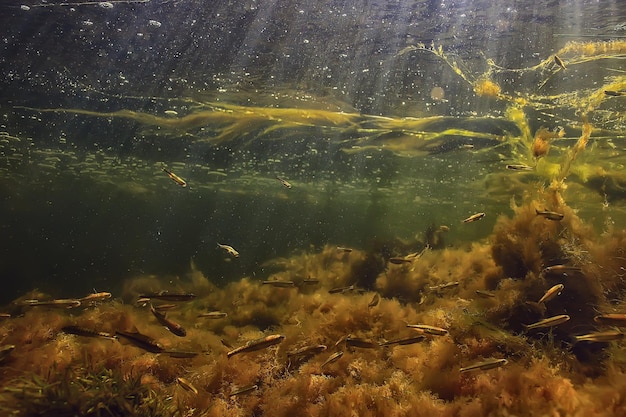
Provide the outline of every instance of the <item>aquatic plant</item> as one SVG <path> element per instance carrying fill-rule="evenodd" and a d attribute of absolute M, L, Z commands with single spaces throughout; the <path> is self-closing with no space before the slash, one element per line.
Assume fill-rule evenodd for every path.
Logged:
<path fill-rule="evenodd" d="M 117 369 L 103 369 L 99 371 L 92 371 L 81 368 L 72 368 L 60 373 L 50 372 L 47 378 L 35 375 L 24 376 L 5 385 L 4 392 L 0 396 L 0 405 L 13 416 L 48 416 L 52 417 L 75 416 L 175 416 L 179 414 L 169 401 L 163 398 L 149 386 L 144 384 L 140 375 L 125 377 Z"/>

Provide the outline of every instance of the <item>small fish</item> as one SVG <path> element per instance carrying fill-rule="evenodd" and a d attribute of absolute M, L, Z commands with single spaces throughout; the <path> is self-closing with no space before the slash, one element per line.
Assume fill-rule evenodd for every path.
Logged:
<path fill-rule="evenodd" d="M 173 358 L 192 358 L 198 356 L 199 353 L 194 351 L 182 351 L 170 350 L 166 350 L 161 353 L 169 356 Z"/>
<path fill-rule="evenodd" d="M 96 302 L 110 299 L 112 295 L 111 293 L 107 292 L 100 292 L 91 294 L 79 299 L 82 303 L 91 302 Z"/>
<path fill-rule="evenodd" d="M 378 305 L 380 301 L 380 295 L 377 293 L 375 293 L 372 299 L 368 304 L 368 308 L 372 308 Z"/>
<path fill-rule="evenodd" d="M 265 280 L 267 281 L 262 281 L 262 285 L 270 285 L 274 287 L 283 288 L 295 287 L 295 285 L 294 281 L 280 280 Z"/>
<path fill-rule="evenodd" d="M 418 343 L 424 340 L 425 340 L 425 336 L 421 335 L 416 336 L 408 337 L 393 340 L 380 343 L 379 345 L 382 346 L 388 346 L 396 344 L 401 345 L 406 345 Z"/>
<path fill-rule="evenodd" d="M 360 338 L 353 338 L 349 336 L 345 339 L 346 346 L 370 349 L 379 347 L 380 346 L 376 343 L 372 341 Z"/>
<path fill-rule="evenodd" d="M 229 358 L 237 354 L 255 351 L 263 349 L 277 344 L 281 342 L 285 339 L 284 335 L 274 334 L 276 335 L 271 335 L 261 338 L 253 340 L 248 342 L 244 345 L 237 348 L 227 353 L 227 357 Z"/>
<path fill-rule="evenodd" d="M 566 322 L 570 320 L 570 315 L 558 315 L 548 318 L 544 319 L 532 324 L 526 325 L 523 324 L 526 330 L 530 330 L 539 328 L 552 327 Z"/>
<path fill-rule="evenodd" d="M 187 186 L 187 185 L 186 181 L 171 171 L 165 168 L 162 168 L 163 171 L 176 183 L 183 188 Z"/>
<path fill-rule="evenodd" d="M 343 287 L 339 287 L 333 288 L 328 291 L 329 294 L 345 293 L 349 292 L 358 291 L 358 290 L 354 284 L 352 285 Z"/>
<path fill-rule="evenodd" d="M 191 301 L 197 297 L 194 293 L 178 293 L 165 291 L 161 291 L 157 293 L 152 293 L 141 295 L 139 295 L 138 299 L 156 299 L 166 301 Z"/>
<path fill-rule="evenodd" d="M 544 268 L 543 272 L 546 274 L 565 274 L 579 272 L 583 271 L 580 267 L 576 267 L 563 265 L 553 265 L 548 267 Z"/>
<path fill-rule="evenodd" d="M 556 55 L 554 55 L 554 61 L 556 64 L 557 65 L 564 70 L 566 69 L 564 62 Z"/>
<path fill-rule="evenodd" d="M 239 258 L 240 255 L 238 251 L 236 250 L 231 246 L 223 244 L 221 244 L 218 242 L 217 244 L 219 248 L 220 248 L 224 250 L 230 255 L 234 258 Z"/>
<path fill-rule="evenodd" d="M 475 293 L 480 296 L 486 298 L 495 298 L 495 294 L 492 293 L 487 291 L 481 290 L 475 290 Z"/>
<path fill-rule="evenodd" d="M 311 278 L 307 278 L 302 280 L 302 284 L 312 285 L 321 283 L 319 279 Z"/>
<path fill-rule="evenodd" d="M 314 355 L 318 354 L 326 350 L 328 346 L 322 345 L 313 345 L 311 346 L 307 346 L 288 353 L 287 354 L 288 357 L 294 357 Z"/>
<path fill-rule="evenodd" d="M 176 304 L 156 304 L 158 305 L 154 305 L 154 309 L 158 311 L 164 311 L 174 309 L 178 307 L 178 305 Z"/>
<path fill-rule="evenodd" d="M 142 334 L 137 331 L 130 332 L 120 331 L 116 331 L 116 336 L 120 336 L 137 347 L 152 353 L 162 353 L 165 349 L 162 344 L 150 337 L 146 335 Z"/>
<path fill-rule="evenodd" d="M 620 331 L 612 330 L 614 331 L 608 331 L 592 333 L 583 335 L 575 336 L 574 337 L 575 342 L 579 342 L 583 341 L 590 342 L 608 342 L 613 341 L 620 340 L 624 337 L 624 333 Z"/>
<path fill-rule="evenodd" d="M 486 214 L 484 212 L 480 212 L 470 216 L 462 221 L 464 223 L 468 223 L 476 221 L 481 219 L 485 217 Z"/>
<path fill-rule="evenodd" d="M 594 321 L 599 324 L 604 325 L 608 325 L 620 327 L 626 327 L 626 314 L 620 313 L 608 313 L 606 314 L 598 315 L 594 317 Z"/>
<path fill-rule="evenodd" d="M 0 363 L 4 361 L 10 354 L 11 352 L 15 350 L 16 346 L 14 345 L 2 345 L 4 346 L 0 346 Z"/>
<path fill-rule="evenodd" d="M 624 91 L 617 91 L 605 90 L 604 93 L 608 96 L 612 96 L 616 97 L 626 95 L 626 92 Z"/>
<path fill-rule="evenodd" d="M 65 326 L 61 328 L 61 331 L 67 334 L 70 334 L 87 337 L 99 337 L 108 339 L 113 340 L 118 340 L 115 336 L 110 333 L 98 331 L 78 326 L 69 325 L 71 326 Z"/>
<path fill-rule="evenodd" d="M 179 385 L 184 389 L 196 395 L 198 394 L 198 392 L 197 388 L 192 385 L 189 381 L 184 378 L 180 377 L 177 377 L 176 380 Z"/>
<path fill-rule="evenodd" d="M 560 221 L 564 218 L 564 214 L 559 213 L 551 211 L 543 210 L 545 211 L 540 211 L 536 209 L 536 214 L 550 220 L 556 221 Z"/>
<path fill-rule="evenodd" d="M 447 335 L 448 334 L 448 330 L 439 327 L 421 324 L 416 324 L 414 325 L 407 325 L 407 327 L 419 330 L 426 334 L 441 336 Z"/>
<path fill-rule="evenodd" d="M 213 312 L 208 312 L 199 314 L 198 317 L 212 319 L 219 319 L 228 317 L 227 313 L 218 311 L 211 311 Z"/>
<path fill-rule="evenodd" d="M 11 314 L 7 313 L 0 313 L 0 318 L 10 318 L 12 317 Z"/>
<path fill-rule="evenodd" d="M 545 303 L 551 300 L 557 296 L 561 294 L 562 290 L 564 289 L 564 285 L 562 284 L 557 284 L 552 287 L 548 290 L 546 292 L 539 300 L 538 303 Z"/>
<path fill-rule="evenodd" d="M 136 301 L 137 306 L 144 307 L 146 307 L 151 301 L 151 299 L 149 298 L 138 298 Z"/>
<path fill-rule="evenodd" d="M 339 351 L 329 356 L 329 358 L 320 365 L 320 368 L 322 368 L 340 359 L 343 355 L 344 354 L 343 351 Z"/>
<path fill-rule="evenodd" d="M 81 302 L 76 299 L 56 299 L 52 300 L 48 300 L 44 301 L 36 300 L 25 300 L 19 303 L 20 305 L 31 306 L 43 306 L 52 307 L 67 308 L 67 309 L 79 307 L 81 306 Z"/>
<path fill-rule="evenodd" d="M 389 257 L 389 262 L 393 264 L 400 264 L 411 263 L 413 260 L 413 258 L 401 257 L 391 257 L 390 259 Z"/>
<path fill-rule="evenodd" d="M 179 324 L 170 320 L 166 316 L 166 314 L 158 311 L 150 304 L 150 310 L 160 324 L 162 325 L 172 333 L 180 337 L 185 337 L 187 333 L 185 329 Z"/>
<path fill-rule="evenodd" d="M 430 286 L 427 288 L 431 291 L 438 291 L 453 288 L 458 286 L 461 284 L 457 281 L 454 282 L 446 283 L 434 286 Z"/>
<path fill-rule="evenodd" d="M 440 225 L 438 229 L 440 230 L 438 231 L 444 232 L 448 232 L 450 230 L 449 226 L 445 225 Z"/>
<path fill-rule="evenodd" d="M 460 368 L 459 372 L 463 373 L 475 370 L 486 370 L 500 367 L 506 365 L 509 361 L 506 359 L 492 359 L 471 365 L 466 367 Z"/>
<path fill-rule="evenodd" d="M 523 164 L 507 164 L 506 167 L 506 169 L 516 171 L 531 171 L 535 169 L 531 166 L 530 166 Z"/>
<path fill-rule="evenodd" d="M 283 186 L 288 189 L 291 189 L 292 187 L 292 186 L 289 182 L 282 178 L 278 176 L 276 176 L 276 179 L 280 181 Z"/>
<path fill-rule="evenodd" d="M 345 343 L 346 339 L 348 336 L 349 335 L 345 335 L 341 337 L 335 342 L 335 343 L 333 347 L 336 348 L 342 344 Z"/>
<path fill-rule="evenodd" d="M 164 113 L 165 114 L 169 116 L 178 116 L 178 112 L 174 110 L 168 109 L 170 110 L 165 110 Z"/>
<path fill-rule="evenodd" d="M 335 249 L 339 252 L 349 253 L 353 251 L 353 249 L 351 248 L 345 247 L 341 247 L 339 246 Z"/>
<path fill-rule="evenodd" d="M 250 385 L 242 387 L 232 391 L 229 395 L 229 397 L 231 397 L 245 394 L 249 393 L 258 389 L 258 385 L 254 384 L 255 385 Z"/>

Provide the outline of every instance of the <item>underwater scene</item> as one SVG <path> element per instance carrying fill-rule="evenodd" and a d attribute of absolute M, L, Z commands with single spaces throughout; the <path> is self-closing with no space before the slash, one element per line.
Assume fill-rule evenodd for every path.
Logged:
<path fill-rule="evenodd" d="M 626 410 L 626 8 L 622 1 L 302 0 L 22 0 L 0 2 L 0 228 L 0 416 L 625 416 Z"/>

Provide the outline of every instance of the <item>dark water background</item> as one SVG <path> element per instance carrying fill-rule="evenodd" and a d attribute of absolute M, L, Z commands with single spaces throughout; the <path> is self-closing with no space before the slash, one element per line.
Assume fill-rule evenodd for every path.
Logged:
<path fill-rule="evenodd" d="M 427 157 L 406 158 L 383 152 L 350 155 L 340 151 L 337 138 L 323 130 L 303 129 L 287 140 L 217 146 L 151 131 L 131 120 L 26 111 L 19 106 L 42 108 L 74 108 L 105 112 L 125 109 L 157 114 L 175 105 L 178 112 L 191 111 L 194 103 L 216 101 L 253 106 L 301 107 L 399 117 L 501 115 L 507 103 L 476 96 L 470 87 L 432 54 L 399 52 L 416 43 L 442 45 L 446 52 L 464 62 L 469 72 L 479 74 L 486 70 L 486 57 L 507 68 L 532 67 L 572 40 L 610 40 L 626 36 L 626 8 L 622 1 L 254 1 L 40 2 L 0 1 L 0 130 L 15 138 L 2 148 L 0 278 L 4 288 L 0 301 L 8 301 L 37 286 L 58 296 L 77 296 L 93 290 L 113 290 L 127 277 L 148 273 L 181 278 L 189 269 L 191 259 L 214 281 L 220 283 L 251 274 L 261 277 L 269 272 L 261 266 L 265 260 L 329 244 L 368 247 L 378 240 L 421 239 L 427 226 L 454 223 L 478 210 L 490 213 L 479 228 L 452 230 L 448 241 L 465 242 L 487 236 L 498 214 L 509 213 L 510 189 L 491 191 L 482 181 L 502 166 L 497 152 L 473 153 L 445 152 L 462 145 L 462 141 Z M 579 208 L 599 228 L 604 224 L 598 192 L 580 186 L 587 194 L 578 200 Z M 162 163 L 175 164 L 190 184 L 181 190 L 159 171 Z M 243 254 L 237 261 L 226 261 L 215 242 L 233 244 Z M 285 190 L 273 177 L 279 173 L 294 183 L 293 189 Z M 444 87 L 447 101 L 432 100 L 431 88 Z M 503 77 L 497 81 L 513 90 L 517 81 Z M 555 80 L 545 90 L 562 88 Z M 535 130 L 543 121 L 529 120 Z"/>

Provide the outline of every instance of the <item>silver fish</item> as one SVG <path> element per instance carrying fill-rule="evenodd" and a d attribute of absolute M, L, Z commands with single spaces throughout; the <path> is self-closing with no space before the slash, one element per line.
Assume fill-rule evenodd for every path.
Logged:
<path fill-rule="evenodd" d="M 566 322 L 570 320 L 570 315 L 558 315 L 556 316 L 550 317 L 529 325 L 522 325 L 528 330 L 530 330 L 539 328 L 552 327 Z"/>
<path fill-rule="evenodd" d="M 509 361 L 506 359 L 491 359 L 482 362 L 467 366 L 467 367 L 460 368 L 459 372 L 463 373 L 466 372 L 476 370 L 486 370 L 500 367 L 506 365 Z"/>

